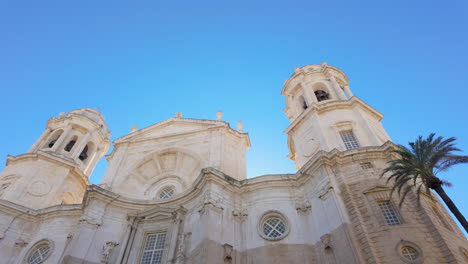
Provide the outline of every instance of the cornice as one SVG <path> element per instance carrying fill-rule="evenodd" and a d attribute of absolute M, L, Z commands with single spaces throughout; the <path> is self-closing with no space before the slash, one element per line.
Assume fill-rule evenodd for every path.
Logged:
<path fill-rule="evenodd" d="M 173 117 L 168 119 L 167 119 L 149 126 L 130 133 L 124 136 L 118 138 L 113 141 L 114 144 L 119 144 L 117 143 L 123 142 L 129 139 L 130 138 L 135 137 L 153 129 L 155 129 L 170 123 L 174 123 L 178 122 L 183 123 L 187 123 L 206 124 L 218 126 L 229 127 L 228 123 L 224 121 L 216 120 L 195 119 L 189 118 Z"/>
<path fill-rule="evenodd" d="M 68 120 L 72 122 L 74 118 L 79 119 L 88 123 L 93 127 L 96 132 L 97 130 L 97 134 L 101 139 L 101 140 L 106 142 L 106 141 L 110 143 L 109 138 L 111 135 L 111 131 L 108 130 L 105 121 L 104 122 L 105 128 L 102 127 L 97 123 L 93 120 L 85 116 L 77 114 L 71 113 L 67 115 L 68 116 L 56 118 L 58 117 L 53 117 L 49 119 L 46 125 L 46 128 L 50 128 L 48 127 L 53 123 L 63 123 Z"/>
<path fill-rule="evenodd" d="M 173 138 L 182 137 L 196 134 L 212 130 L 222 129 L 226 129 L 227 133 L 229 133 L 235 136 L 240 137 L 244 139 L 248 148 L 252 146 L 251 145 L 250 138 L 248 133 L 238 131 L 231 128 L 227 122 L 221 121 L 216 121 L 196 119 L 178 118 L 171 118 L 153 125 L 131 133 L 126 136 L 117 139 L 113 141 L 114 148 L 111 154 L 105 156 L 107 160 L 111 159 L 114 153 L 119 146 L 125 144 L 131 144 L 149 141 L 165 140 Z M 151 130 L 172 122 L 177 122 L 179 121 L 190 123 L 195 123 L 210 124 L 214 126 L 212 126 L 190 131 L 159 136 L 147 138 L 133 140 L 131 139 L 137 137 L 140 135 Z"/>
<path fill-rule="evenodd" d="M 345 73 L 338 68 L 327 64 L 327 63 L 323 62 L 322 64 L 314 64 L 306 65 L 302 67 L 298 68 L 296 68 L 294 72 L 284 83 L 284 85 L 281 92 L 282 95 L 286 95 L 286 90 L 293 81 L 299 76 L 303 76 L 310 75 L 318 73 L 325 73 L 329 69 L 335 71 L 344 77 L 345 81 L 348 82 L 349 80 Z M 309 67 L 312 66 L 320 66 L 319 70 L 311 71 L 305 71 L 304 69 Z"/>
<path fill-rule="evenodd" d="M 14 203 L 10 201 L 0 199 L 0 211 L 11 214 L 16 215 L 16 216 L 33 220 L 39 220 L 46 219 L 52 217 L 75 216 L 80 216 L 83 212 L 83 204 L 69 204 L 57 205 L 41 209 L 33 209 Z"/>
<path fill-rule="evenodd" d="M 15 156 L 8 155 L 7 157 L 6 166 L 12 165 L 23 160 L 30 159 L 43 159 L 52 162 L 61 166 L 64 166 L 71 170 L 75 174 L 82 180 L 84 184 L 88 185 L 89 183 L 88 179 L 83 172 L 78 169 L 79 165 L 72 160 L 68 158 L 60 156 L 60 157 L 44 151 L 39 150 L 35 153 L 28 153 Z"/>
<path fill-rule="evenodd" d="M 317 104 L 313 104 L 304 111 L 290 124 L 288 128 L 283 132 L 288 133 L 296 128 L 298 124 L 307 117 L 313 114 L 320 114 L 334 110 L 339 109 L 348 108 L 348 109 L 356 105 L 362 106 L 366 110 L 375 116 L 379 121 L 383 119 L 383 114 L 379 112 L 369 105 L 354 95 L 353 97 L 348 100 L 338 100 L 340 101 L 335 100 L 328 102 L 321 103 Z"/>
<path fill-rule="evenodd" d="M 335 149 L 329 152 L 320 151 L 315 155 L 298 171 L 294 174 L 279 174 L 265 175 L 239 181 L 212 167 L 202 169 L 199 175 L 192 186 L 182 193 L 175 195 L 171 198 L 163 200 L 143 200 L 126 197 L 96 185 L 88 185 L 83 200 L 83 204 L 71 205 L 58 205 L 38 210 L 31 209 L 14 203 L 9 201 L 0 200 L 0 209 L 3 211 L 21 215 L 25 217 L 38 217 L 45 218 L 57 216 L 63 216 L 80 215 L 85 207 L 89 205 L 92 200 L 96 199 L 126 210 L 130 211 L 129 215 L 142 215 L 139 212 L 147 210 L 157 210 L 157 208 L 163 208 L 167 211 L 175 210 L 177 207 L 190 201 L 203 194 L 203 190 L 210 184 L 216 184 L 222 186 L 224 190 L 235 193 L 240 194 L 266 188 L 268 189 L 288 187 L 298 187 L 303 185 L 307 181 L 314 177 L 314 171 L 318 170 L 322 165 L 333 166 L 354 162 L 358 162 L 361 160 L 389 158 L 396 145 L 389 141 L 381 146 L 359 148 L 346 151 L 339 151 Z"/>

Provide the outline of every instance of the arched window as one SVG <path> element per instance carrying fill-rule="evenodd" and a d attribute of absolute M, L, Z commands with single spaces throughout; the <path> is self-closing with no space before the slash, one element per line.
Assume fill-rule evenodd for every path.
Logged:
<path fill-rule="evenodd" d="M 77 138 L 75 135 L 68 143 L 64 148 L 65 151 L 70 152 L 73 147 L 75 144 L 77 140 Z"/>
<path fill-rule="evenodd" d="M 26 263 L 29 264 L 37 264 L 44 263 L 46 260 L 51 254 L 52 250 L 53 250 L 52 245 L 49 240 L 42 240 L 34 245 L 29 251 L 27 254 L 26 259 Z"/>
<path fill-rule="evenodd" d="M 316 90 L 314 93 L 316 97 L 319 102 L 322 101 L 330 99 L 329 94 L 323 90 Z"/>
<path fill-rule="evenodd" d="M 88 145 L 86 145 L 82 151 L 79 156 L 79 158 L 81 161 L 85 161 L 88 157 Z"/>
<path fill-rule="evenodd" d="M 46 145 L 47 148 L 52 148 L 55 144 L 56 142 L 60 137 L 63 132 L 63 130 L 59 130 L 59 131 L 54 132 L 52 136 L 50 138 L 47 144 Z"/>

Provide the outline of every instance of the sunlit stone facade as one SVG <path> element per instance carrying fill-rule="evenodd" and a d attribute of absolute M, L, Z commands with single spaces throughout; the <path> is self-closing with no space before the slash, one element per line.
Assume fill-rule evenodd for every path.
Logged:
<path fill-rule="evenodd" d="M 323 63 L 295 69 L 293 75 L 285 82 L 282 92 L 286 99 L 285 112 L 292 124 L 284 131 L 288 134 L 289 156 L 297 165 L 297 172 L 246 178 L 246 151 L 250 144 L 248 134 L 221 120 L 205 120 L 184 118 L 179 115 L 114 140 L 112 152 L 106 156 L 108 167 L 100 185 L 90 185 L 88 179 L 99 159 L 108 152 L 110 135 L 103 117 L 97 110 L 85 108 L 62 114 L 49 120 L 45 131 L 27 153 L 14 157 L 8 156 L 5 170 L 0 175 L 0 263 L 146 263 L 235 263 L 239 264 L 270 263 L 468 263 L 468 244 L 463 234 L 439 201 L 423 197 L 421 207 L 417 207 L 414 195 L 399 209 L 396 197 L 390 197 L 389 188 L 379 176 L 392 154 L 393 144 L 381 124 L 382 114 L 351 93 L 345 73 L 338 69 Z"/>

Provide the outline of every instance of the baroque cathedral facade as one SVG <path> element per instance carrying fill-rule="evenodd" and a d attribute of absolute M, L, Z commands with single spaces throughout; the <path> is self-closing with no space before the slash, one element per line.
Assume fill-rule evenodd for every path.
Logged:
<path fill-rule="evenodd" d="M 286 99 L 285 113 L 292 124 L 284 131 L 288 134 L 289 158 L 296 163 L 297 172 L 246 178 L 246 150 L 250 145 L 249 136 L 241 128 L 235 129 L 222 120 L 183 119 L 180 115 L 130 133 L 113 141 L 113 150 L 109 155 L 110 134 L 103 116 L 95 109 L 85 108 L 61 114 L 48 121 L 44 132 L 25 154 L 7 157 L 6 166 L 0 177 L 0 264 L 28 264 L 51 263 L 90 264 L 102 263 L 131 264 L 185 263 L 190 264 L 233 263 L 237 264 L 292 263 L 356 264 L 367 263 L 468 263 L 468 241 L 439 201 L 422 196 L 420 208 L 412 194 L 400 209 L 397 196 L 390 196 L 390 189 L 380 174 L 394 154 L 390 151 L 395 147 L 380 122 L 383 115 L 350 92 L 346 75 L 337 68 L 324 63 L 296 68 L 280 92 Z M 99 186 L 90 184 L 88 179 L 99 159 L 106 154 L 108 166 Z"/>

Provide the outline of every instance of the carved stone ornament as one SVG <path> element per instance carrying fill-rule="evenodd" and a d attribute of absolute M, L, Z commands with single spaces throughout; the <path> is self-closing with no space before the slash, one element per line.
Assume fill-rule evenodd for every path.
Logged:
<path fill-rule="evenodd" d="M 101 262 L 102 263 L 109 263 L 110 256 L 114 247 L 120 244 L 119 243 L 110 241 L 109 241 L 102 247 Z"/>
<path fill-rule="evenodd" d="M 27 246 L 28 242 L 27 242 L 23 239 L 22 238 L 18 238 L 15 242 L 15 247 L 23 247 Z"/>
<path fill-rule="evenodd" d="M 85 215 L 79 218 L 79 223 L 82 224 L 87 224 L 91 226 L 96 228 L 102 225 L 102 222 L 99 220 L 95 218 Z"/>
<path fill-rule="evenodd" d="M 243 222 L 248 216 L 248 212 L 247 209 L 243 208 L 239 209 L 235 209 L 232 211 L 232 215 L 233 215 L 235 220 L 239 222 Z"/>
<path fill-rule="evenodd" d="M 322 200 L 326 200 L 330 191 L 333 191 L 333 187 L 328 183 L 319 191 L 318 196 L 318 198 Z"/>
<path fill-rule="evenodd" d="M 321 235 L 320 240 L 322 244 L 324 249 L 328 249 L 332 248 L 332 239 L 330 234 L 326 234 L 322 236 Z"/>
<path fill-rule="evenodd" d="M 211 209 L 217 212 L 222 212 L 224 209 L 222 205 L 222 200 L 223 202 L 222 196 L 221 198 L 219 194 L 212 192 L 206 192 L 204 195 L 202 204 L 200 210 L 199 208 L 199 213 L 202 214 L 208 209 Z"/>
<path fill-rule="evenodd" d="M 225 244 L 223 245 L 224 253 L 224 258 L 223 256 L 224 263 L 232 263 L 233 258 L 232 256 L 233 250 L 233 246 L 229 244 Z"/>
<path fill-rule="evenodd" d="M 185 259 L 186 255 L 186 243 L 188 239 L 188 237 L 190 237 L 192 233 L 190 232 L 183 234 L 178 236 L 178 240 L 177 257 L 179 259 Z"/>
<path fill-rule="evenodd" d="M 309 214 L 311 210 L 311 206 L 310 202 L 306 199 L 304 199 L 296 201 L 295 206 L 296 209 L 299 214 L 303 215 L 307 215 Z"/>

